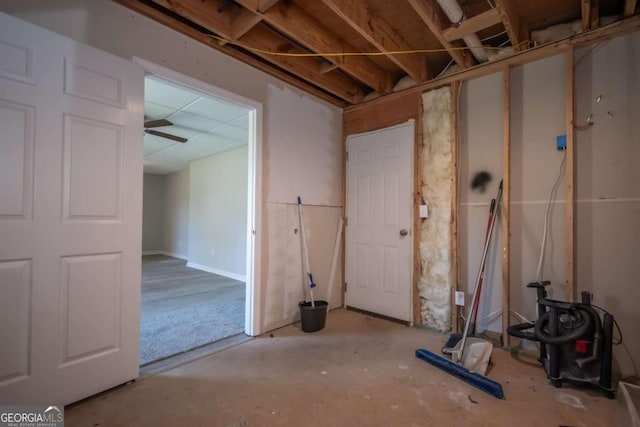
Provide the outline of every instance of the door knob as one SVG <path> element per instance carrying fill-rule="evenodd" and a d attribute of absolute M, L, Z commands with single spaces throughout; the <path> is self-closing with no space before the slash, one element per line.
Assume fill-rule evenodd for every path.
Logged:
<path fill-rule="evenodd" d="M 406 236 L 408 234 L 408 230 L 404 229 L 403 229 L 401 230 L 400 231 L 400 236 Z"/>

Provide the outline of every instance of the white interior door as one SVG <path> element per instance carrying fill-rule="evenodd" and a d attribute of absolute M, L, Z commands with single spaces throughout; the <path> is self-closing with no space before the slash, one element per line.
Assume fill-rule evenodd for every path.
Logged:
<path fill-rule="evenodd" d="M 413 121 L 405 124 L 373 132 L 348 137 L 347 188 L 347 294 L 346 299 L 348 306 L 406 321 L 411 320 L 412 220 L 412 201 L 414 128 Z"/>
<path fill-rule="evenodd" d="M 142 183 L 143 71 L 140 66 L 0 13 L 0 314 L 0 404 L 67 404 L 127 381 L 138 376 Z"/>

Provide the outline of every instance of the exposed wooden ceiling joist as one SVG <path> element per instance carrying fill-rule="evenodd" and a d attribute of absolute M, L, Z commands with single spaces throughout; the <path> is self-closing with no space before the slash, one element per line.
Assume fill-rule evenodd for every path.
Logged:
<path fill-rule="evenodd" d="M 245 9 L 240 9 L 237 13 L 232 19 L 231 26 L 231 40 L 236 41 L 240 39 L 244 35 L 261 22 L 262 18 L 259 16 Z"/>
<path fill-rule="evenodd" d="M 263 13 L 256 9 L 251 11 L 262 16 L 263 20 L 271 25 L 279 31 L 303 45 L 312 51 L 318 53 L 333 53 L 358 52 L 351 44 L 339 38 L 324 27 L 311 16 L 295 4 L 284 4 L 280 3 Z M 385 93 L 390 93 L 393 85 L 391 76 L 364 56 L 331 56 L 327 55 L 325 59 L 337 65 L 342 70 L 378 92 Z M 237 2 L 248 8 L 253 7 L 254 0 L 237 0 Z"/>
<path fill-rule="evenodd" d="M 210 37 L 205 33 L 191 25 L 187 23 L 176 19 L 155 7 L 149 2 L 141 2 L 138 0 L 114 0 L 115 2 L 173 29 L 216 50 L 220 51 L 238 60 L 243 62 L 315 96 L 328 102 L 341 107 L 348 105 L 348 102 L 341 99 L 284 71 L 254 57 L 230 46 L 221 46 L 216 39 Z"/>
<path fill-rule="evenodd" d="M 512 0 L 495 0 L 495 5 L 508 35 L 512 45 L 516 51 L 523 50 L 521 32 L 521 24 L 520 19 L 515 8 L 515 2 Z"/>
<path fill-rule="evenodd" d="M 486 0 L 459 0 L 467 19 L 453 26 L 436 0 L 272 0 L 113 0 L 207 45 L 321 98 L 338 105 L 363 103 L 364 95 L 372 90 L 382 94 L 391 94 L 394 83 L 408 75 L 419 84 L 413 88 L 424 88 L 444 80 L 429 80 L 440 74 L 450 58 L 463 70 L 490 70 L 499 59 L 492 59 L 489 64 L 475 66 L 475 59 L 461 39 L 475 32 L 492 49 L 502 47 L 505 37 L 498 28 L 503 25 L 509 39 L 516 50 L 530 50 L 522 44 L 529 38 L 528 31 L 542 29 L 555 24 L 572 22 L 582 16 L 586 34 L 598 30 L 600 14 L 610 16 L 615 14 L 634 15 L 638 0 L 576 0 L 559 2 L 555 0 L 493 0 L 489 9 Z"/>
<path fill-rule="evenodd" d="M 637 3 L 637 0 L 625 0 L 624 3 L 624 9 L 623 13 L 625 17 L 628 17 L 633 15 L 635 11 Z"/>
<path fill-rule="evenodd" d="M 412 92 L 422 92 L 442 87 L 456 81 L 465 81 L 474 79 L 504 70 L 506 68 L 520 65 L 536 61 L 566 52 L 569 46 L 577 48 L 605 40 L 640 31 L 640 14 L 627 19 L 617 21 L 605 26 L 578 34 L 572 37 L 534 47 L 492 62 L 484 63 L 439 79 L 433 80 L 393 94 L 356 105 L 346 107 L 344 111 L 354 111 L 403 97 Z"/>
<path fill-rule="evenodd" d="M 443 47 L 447 50 L 450 55 L 461 68 L 465 68 L 471 64 L 471 55 L 463 55 L 462 51 L 457 49 L 453 44 L 444 37 L 443 32 L 444 26 L 441 21 L 440 16 L 437 12 L 437 6 L 430 0 L 407 0 L 418 15 L 438 40 Z"/>
<path fill-rule="evenodd" d="M 581 23 L 583 31 L 589 30 L 591 25 L 591 0 L 581 0 Z"/>
<path fill-rule="evenodd" d="M 231 38 L 231 13 L 218 13 L 218 2 L 214 0 L 199 0 L 195 1 L 189 0 L 151 0 L 155 3 L 201 26 L 214 31 L 223 37 L 227 38 Z"/>
<path fill-rule="evenodd" d="M 308 57 L 301 57 L 273 56 L 257 52 L 256 54 L 270 61 L 284 69 L 307 80 L 312 81 L 318 86 L 352 104 L 361 101 L 364 95 L 363 91 L 349 78 L 338 72 L 328 73 L 323 72 L 321 64 L 318 58 Z M 244 35 L 242 42 L 262 50 L 295 53 L 305 53 L 294 45 L 289 45 L 281 38 L 266 28 L 259 26 L 252 31 Z"/>
<path fill-rule="evenodd" d="M 450 42 L 467 36 L 502 22 L 499 14 L 497 8 L 492 8 L 487 11 L 475 16 L 466 19 L 457 26 L 451 27 L 443 31 L 443 35 L 446 40 Z"/>
<path fill-rule="evenodd" d="M 375 15 L 364 0 L 322 0 L 324 4 L 374 46 L 383 53 L 417 82 L 423 82 L 428 78 L 427 63 L 424 54 L 393 54 L 388 52 L 401 51 L 410 51 L 414 48 L 408 44 L 393 28 L 385 19 Z"/>
<path fill-rule="evenodd" d="M 591 0 L 591 11 L 590 16 L 591 20 L 590 25 L 590 29 L 594 29 L 598 27 L 599 25 L 600 18 L 599 7 L 599 0 Z"/>

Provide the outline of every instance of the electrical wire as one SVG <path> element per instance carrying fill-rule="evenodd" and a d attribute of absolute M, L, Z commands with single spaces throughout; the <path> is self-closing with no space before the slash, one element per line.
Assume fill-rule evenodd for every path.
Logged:
<path fill-rule="evenodd" d="M 362 56 L 381 56 L 394 55 L 415 54 L 436 53 L 465 50 L 472 50 L 467 46 L 444 48 L 424 49 L 404 50 L 377 52 L 335 52 L 313 53 L 301 53 L 277 52 L 255 48 L 237 41 L 211 34 L 208 37 L 224 43 L 236 46 L 251 52 L 273 56 L 294 57 L 339 57 Z M 487 50 L 500 50 L 500 47 L 486 46 L 482 47 Z M 519 47 L 530 43 L 530 40 L 524 40 L 515 47 Z"/>
<path fill-rule="evenodd" d="M 435 78 L 436 79 L 440 78 L 449 68 L 453 63 L 454 61 L 454 59 L 451 59 L 451 60 L 446 66 Z"/>
<path fill-rule="evenodd" d="M 560 166 L 558 176 L 552 187 L 545 210 L 544 219 L 543 236 L 541 241 L 540 252 L 536 276 L 536 281 L 541 282 L 542 278 L 542 269 L 549 226 L 551 206 L 559 188 L 560 181 L 564 173 L 566 162 L 566 150 L 564 150 L 563 157 Z"/>
<path fill-rule="evenodd" d="M 618 345 L 622 344 L 623 340 L 623 335 L 616 319 L 605 309 L 599 306 L 594 304 L 589 304 L 593 307 L 600 310 L 607 315 L 611 316 L 618 332 L 619 337 L 618 341 L 613 343 L 613 345 Z"/>
<path fill-rule="evenodd" d="M 507 33 L 507 31 L 505 30 L 491 36 L 486 37 L 482 39 L 481 38 L 481 43 L 482 42 L 498 37 Z"/>

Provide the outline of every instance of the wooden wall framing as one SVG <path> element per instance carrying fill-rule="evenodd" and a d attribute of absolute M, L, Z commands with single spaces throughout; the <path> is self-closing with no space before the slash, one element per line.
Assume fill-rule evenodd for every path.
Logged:
<path fill-rule="evenodd" d="M 344 142 L 347 135 L 380 129 L 412 119 L 416 119 L 416 141 L 414 187 L 414 203 L 415 231 L 419 230 L 420 224 L 418 206 L 423 202 L 420 187 L 422 163 L 421 149 L 422 139 L 422 116 L 421 93 L 450 84 L 452 93 L 452 142 L 457 140 L 457 99 L 460 82 L 502 71 L 504 84 L 503 149 L 503 198 L 501 210 L 502 222 L 502 303 L 503 317 L 502 324 L 503 346 L 509 348 L 510 342 L 507 332 L 510 318 L 510 163 L 511 148 L 510 127 L 510 68 L 564 53 L 567 59 L 566 78 L 566 132 L 567 142 L 566 191 L 567 203 L 566 214 L 567 300 L 574 301 L 575 243 L 575 200 L 574 103 L 574 48 L 591 44 L 640 30 L 640 14 L 570 38 L 531 49 L 496 62 L 471 68 L 456 74 L 362 104 L 345 108 L 343 124 Z M 420 277 L 419 232 L 414 234 L 414 289 L 413 293 L 414 323 L 419 323 L 421 307 L 417 285 Z M 451 232 L 453 239 L 452 255 L 455 265 L 452 273 L 456 284 L 458 280 L 457 263 L 457 203 L 452 208 L 452 226 Z M 454 157 L 452 171 L 452 199 L 457 201 L 457 144 L 452 144 L 452 153 Z M 452 299 L 452 314 L 457 309 Z M 457 321 L 453 321 L 452 326 L 457 325 Z"/>
<path fill-rule="evenodd" d="M 503 163 L 503 189 L 501 207 L 502 243 L 502 341 L 503 347 L 510 348 L 510 339 L 507 329 L 509 327 L 510 313 L 510 240 L 511 236 L 510 229 L 510 207 L 511 185 L 510 181 L 511 139 L 510 99 L 511 93 L 510 67 L 506 66 L 503 71 Z"/>

